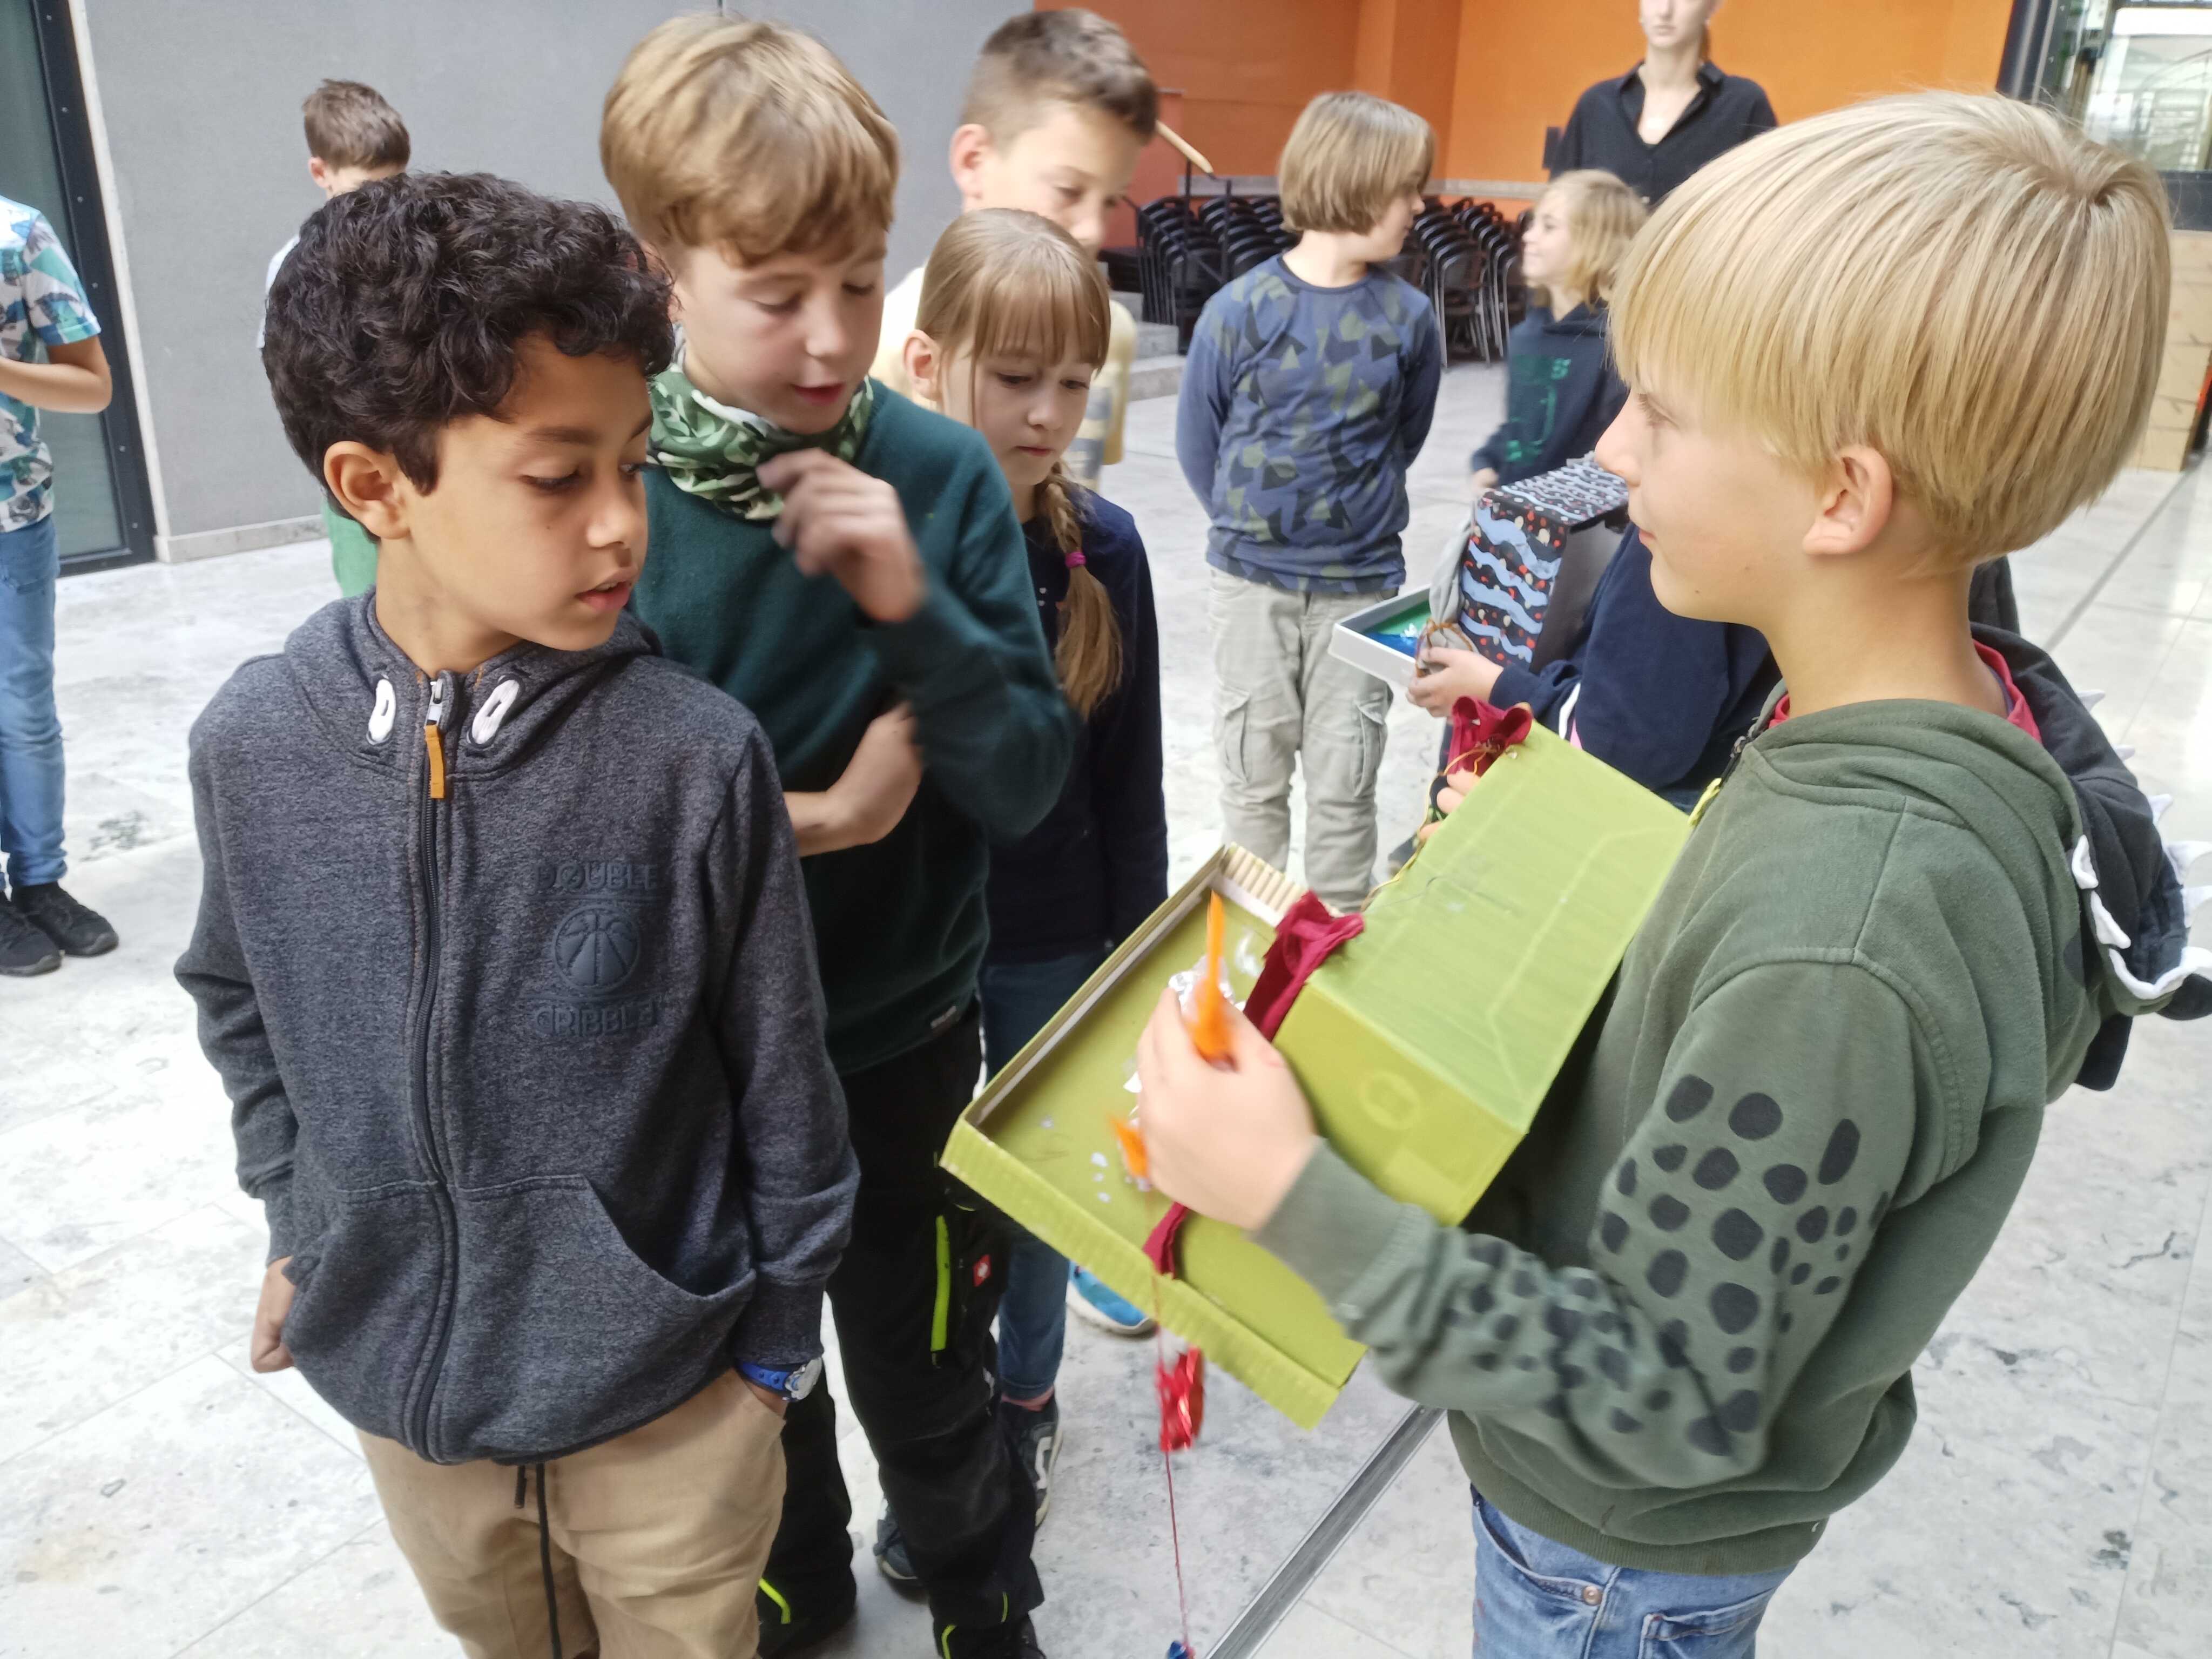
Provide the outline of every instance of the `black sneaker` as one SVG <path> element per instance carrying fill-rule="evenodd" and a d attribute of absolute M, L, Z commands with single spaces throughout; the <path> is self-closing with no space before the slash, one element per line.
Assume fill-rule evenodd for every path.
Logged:
<path fill-rule="evenodd" d="M 1028 1480 L 1036 1499 L 1036 1523 L 1042 1527 L 1050 1507 L 1052 1481 L 1062 1441 L 1056 1395 L 1036 1410 L 1003 1402 L 999 1407 L 1000 1418 L 1013 1450 L 1018 1463 Z"/>
<path fill-rule="evenodd" d="M 1030 1619 L 1025 1613 L 1012 1622 L 975 1627 L 935 1624 L 936 1651 L 948 1659 L 1045 1659 L 1044 1652 L 1038 1642 Z"/>
<path fill-rule="evenodd" d="M 83 957 L 102 955 L 115 949 L 118 940 L 112 926 L 102 917 L 69 896 L 58 883 L 14 886 L 9 901 L 16 911 L 68 956 Z"/>
<path fill-rule="evenodd" d="M 842 1603 L 825 1610 L 796 1608 L 763 1578 L 756 1595 L 759 1628 L 757 1650 L 761 1659 L 805 1653 L 830 1639 L 854 1619 L 857 1599 L 849 1593 Z"/>
<path fill-rule="evenodd" d="M 878 1519 L 873 1551 L 878 1567 L 886 1579 L 904 1589 L 919 1586 L 919 1576 L 913 1565 L 902 1532 L 894 1515 L 886 1504 Z"/>
<path fill-rule="evenodd" d="M 62 966 L 63 954 L 50 938 L 21 914 L 9 900 L 0 896 L 0 975 L 25 977 L 52 972 Z"/>

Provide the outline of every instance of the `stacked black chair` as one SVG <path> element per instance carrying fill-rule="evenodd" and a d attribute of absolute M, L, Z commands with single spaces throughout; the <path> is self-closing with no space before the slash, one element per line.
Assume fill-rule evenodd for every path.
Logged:
<path fill-rule="evenodd" d="M 1193 214 L 1184 198 L 1164 198 L 1140 208 L 1137 213 L 1142 265 L 1145 321 L 1173 325 L 1178 330 L 1178 349 L 1187 352 L 1192 329 L 1206 300 L 1228 279 L 1228 257 L 1212 229 Z"/>
<path fill-rule="evenodd" d="M 1507 335 L 1526 303 L 1518 281 L 1521 236 L 1528 215 L 1510 222 L 1491 203 L 1469 200 L 1458 204 L 1452 215 L 1486 258 L 1486 268 L 1476 296 L 1479 332 L 1486 343 L 1485 356 L 1504 357 Z"/>
<path fill-rule="evenodd" d="M 1200 210 L 1200 217 L 1212 231 L 1225 252 L 1229 277 L 1238 276 L 1283 252 L 1296 240 L 1283 230 L 1279 203 L 1271 216 L 1258 211 L 1257 199 L 1225 195 L 1210 199 Z"/>

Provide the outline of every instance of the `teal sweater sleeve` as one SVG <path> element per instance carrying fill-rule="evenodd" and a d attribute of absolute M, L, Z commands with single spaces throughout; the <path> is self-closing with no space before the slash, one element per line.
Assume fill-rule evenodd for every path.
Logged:
<path fill-rule="evenodd" d="M 1621 1103 L 1643 1121 L 1613 1170 L 1579 1263 L 1552 1264 L 1498 1238 L 1441 1227 L 1419 1210 L 1392 1202 L 1323 1146 L 1256 1238 L 1322 1292 L 1348 1333 L 1370 1346 L 1385 1382 L 1415 1401 L 1500 1422 L 1602 1486 L 1692 1488 L 1759 1468 L 1778 1407 L 1837 1316 L 1902 1176 L 1922 1103 L 1942 1072 L 1905 1000 L 1873 970 L 1850 962 L 1785 959 L 1747 968 L 1703 996 L 1675 1035 L 1655 1103 Z"/>
<path fill-rule="evenodd" d="M 923 606 L 904 623 L 878 627 L 872 635 L 885 678 L 915 712 L 927 774 L 945 798 L 997 841 L 1013 841 L 1035 826 L 1057 799 L 1073 750 L 1076 722 L 1058 684 L 1030 588 L 1027 550 L 1005 479 L 996 466 L 969 464 L 918 532 L 921 537 L 950 532 L 954 541 L 942 562 L 936 561 Z"/>

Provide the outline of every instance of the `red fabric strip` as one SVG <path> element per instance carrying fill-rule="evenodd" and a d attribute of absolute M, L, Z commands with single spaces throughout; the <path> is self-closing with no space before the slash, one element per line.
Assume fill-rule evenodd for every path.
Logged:
<path fill-rule="evenodd" d="M 1506 750 L 1525 740 L 1534 723 L 1531 709 L 1522 703 L 1504 710 L 1474 698 L 1460 698 L 1452 708 L 1450 757 L 1444 775 L 1471 769 L 1478 778 Z"/>

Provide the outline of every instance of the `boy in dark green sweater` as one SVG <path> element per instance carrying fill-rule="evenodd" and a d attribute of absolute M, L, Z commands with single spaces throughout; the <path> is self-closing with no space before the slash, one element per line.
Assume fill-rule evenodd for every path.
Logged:
<path fill-rule="evenodd" d="M 1025 546 L 1000 468 L 978 435 L 869 381 L 896 167 L 896 139 L 880 111 L 823 46 L 784 27 L 697 15 L 664 24 L 635 50 L 606 101 L 602 161 L 635 228 L 670 269 L 684 338 L 679 363 L 654 381 L 648 504 L 653 555 L 633 603 L 667 652 L 745 703 L 771 738 L 802 855 L 828 1008 L 828 1046 L 845 1091 L 861 1180 L 850 1247 L 829 1289 L 844 1376 L 935 1620 L 935 1650 L 946 1659 L 1038 1654 L 1028 1613 L 1042 1599 L 1030 1554 L 1036 1506 L 994 1414 L 992 1339 L 1002 1226 L 938 1170 L 935 1160 L 981 1071 L 975 983 L 984 946 L 988 842 L 1021 836 L 1057 799 L 1074 736 L 1030 593 Z M 760 1379 L 787 1392 L 787 1500 L 762 1589 L 763 1655 L 813 1646 L 852 1613 L 850 1502 L 837 1464 L 835 1408 L 811 1376 Z"/>
<path fill-rule="evenodd" d="M 1494 1187 L 1459 1231 L 1389 1200 L 1316 1139 L 1296 1079 L 1247 1025 L 1226 1072 L 1200 1062 L 1170 1001 L 1147 1028 L 1139 1060 L 1153 1177 L 1196 1209 L 1241 1224 L 1318 1288 L 1397 1389 L 1453 1411 L 1455 1440 L 1477 1492 L 1480 1652 L 1629 1656 L 1694 1637 L 1699 1655 L 1747 1655 L 1768 1599 L 1834 1514 L 1894 1463 L 1915 1420 L 1911 1367 L 1996 1237 L 2033 1156 L 2044 1108 L 2079 1077 L 2109 1081 L 2111 1022 L 2207 991 L 2147 805 L 2054 671 L 2025 643 L 1969 629 L 1968 589 L 1978 562 L 2033 542 L 2104 489 L 2136 441 L 2157 373 L 2169 279 L 2165 201 L 2155 175 L 2024 104 L 1936 94 L 1858 105 L 1763 136 L 1705 169 L 1672 197 L 1632 251 L 1613 312 L 1618 357 L 1633 397 L 1596 452 L 1630 486 L 1660 602 L 1680 614 L 1760 629 L 1788 683 L 1719 785 L 1623 965 L 1602 1018 Z"/>

